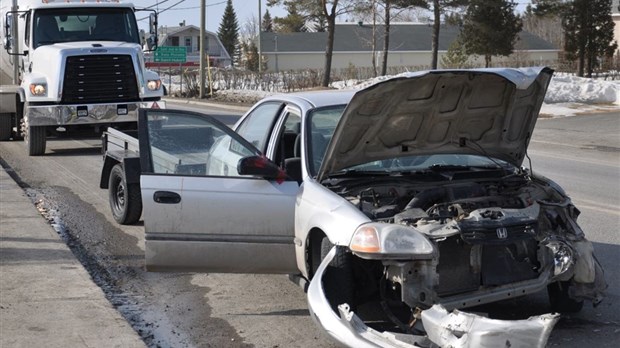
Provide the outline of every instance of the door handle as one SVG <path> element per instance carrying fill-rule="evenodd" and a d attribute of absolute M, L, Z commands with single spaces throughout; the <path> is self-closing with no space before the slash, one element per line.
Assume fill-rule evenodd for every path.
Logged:
<path fill-rule="evenodd" d="M 156 203 L 167 204 L 177 204 L 181 202 L 181 197 L 178 193 L 167 191 L 156 191 L 153 195 L 153 199 Z"/>

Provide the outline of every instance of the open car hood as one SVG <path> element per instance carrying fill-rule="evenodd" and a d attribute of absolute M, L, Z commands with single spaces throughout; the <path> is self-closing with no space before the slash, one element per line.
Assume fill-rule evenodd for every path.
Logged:
<path fill-rule="evenodd" d="M 319 180 L 330 174 L 352 166 L 377 160 L 416 155 L 447 154 L 462 154 L 485 155 L 520 166 L 523 161 L 553 70 L 542 68 L 455 70 L 422 71 L 399 76 L 373 85 L 356 93 L 342 115 L 326 152 L 319 174 Z"/>

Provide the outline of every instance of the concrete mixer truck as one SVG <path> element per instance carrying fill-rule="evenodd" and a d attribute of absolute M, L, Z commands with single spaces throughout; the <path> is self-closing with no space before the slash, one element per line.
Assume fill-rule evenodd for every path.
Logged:
<path fill-rule="evenodd" d="M 29 155 L 33 156 L 45 154 L 46 140 L 49 136 L 77 127 L 94 127 L 102 131 L 109 126 L 135 125 L 139 107 L 152 107 L 154 103 L 159 103 L 164 91 L 158 74 L 146 69 L 143 50 L 154 50 L 157 46 L 157 12 L 147 9 L 137 9 L 131 4 L 122 3 L 118 0 L 17 0 L 0 0 L 0 34 L 2 38 L 0 81 L 0 141 L 23 138 Z M 148 33 L 138 28 L 137 17 L 139 11 L 146 11 L 139 16 L 149 20 Z"/>

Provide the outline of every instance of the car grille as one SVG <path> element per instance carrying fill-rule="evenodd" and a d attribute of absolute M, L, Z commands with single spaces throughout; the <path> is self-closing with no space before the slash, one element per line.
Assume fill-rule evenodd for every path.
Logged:
<path fill-rule="evenodd" d="M 496 228 L 481 229 L 462 231 L 460 235 L 454 236 L 438 243 L 440 257 L 437 269 L 439 277 L 439 283 L 436 289 L 439 296 L 444 296 L 474 291 L 486 287 L 498 286 L 536 278 L 539 274 L 540 266 L 537 255 L 538 243 L 531 233 L 532 224 L 507 227 L 507 236 L 503 238 L 498 237 Z"/>
<path fill-rule="evenodd" d="M 135 73 L 132 59 L 130 55 L 86 55 L 84 56 L 72 56 L 67 58 L 64 79 L 62 98 L 61 102 L 65 104 L 74 104 L 139 101 L 139 96 Z"/>

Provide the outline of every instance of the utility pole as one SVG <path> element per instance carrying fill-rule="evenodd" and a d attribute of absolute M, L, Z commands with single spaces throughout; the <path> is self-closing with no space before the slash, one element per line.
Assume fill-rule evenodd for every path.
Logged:
<path fill-rule="evenodd" d="M 19 52 L 20 47 L 19 42 L 18 16 L 15 12 L 11 17 L 12 20 L 11 27 L 13 39 L 13 46 L 12 48 L 13 52 Z M 20 84 L 19 77 L 19 56 L 17 55 L 12 56 L 13 62 L 13 83 Z M 13 0 L 12 5 L 12 11 L 18 11 L 18 7 L 17 0 Z"/>
<path fill-rule="evenodd" d="M 200 5 L 200 41 L 199 45 L 200 49 L 199 56 L 200 64 L 199 62 L 200 76 L 200 85 L 199 98 L 202 99 L 205 97 L 205 74 L 204 70 L 205 56 L 205 41 L 206 19 L 206 7 L 205 0 L 201 0 Z"/>
<path fill-rule="evenodd" d="M 262 34 L 261 36 L 262 28 L 262 23 L 261 4 L 262 0 L 258 0 L 258 69 L 259 75 L 262 71 L 262 55 L 261 42 Z"/>

